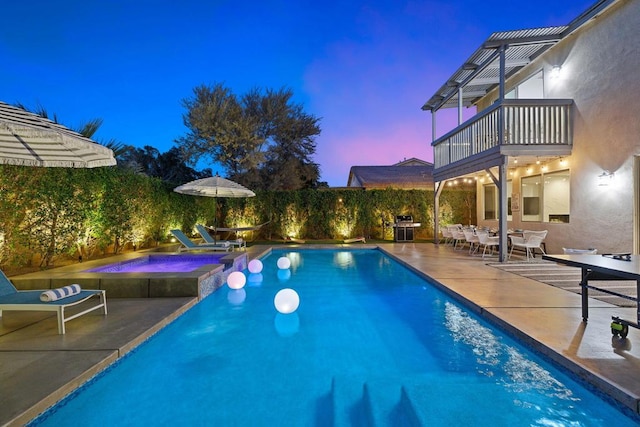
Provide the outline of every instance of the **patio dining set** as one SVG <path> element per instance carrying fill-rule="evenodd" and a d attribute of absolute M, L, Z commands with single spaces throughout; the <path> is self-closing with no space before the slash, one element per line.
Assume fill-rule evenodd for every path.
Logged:
<path fill-rule="evenodd" d="M 443 227 L 441 231 L 444 244 L 450 245 L 456 250 L 462 250 L 468 246 L 468 251 L 470 255 L 474 255 L 479 254 L 481 247 L 483 260 L 487 254 L 492 255 L 499 249 L 499 241 L 498 230 L 492 229 L 487 227 L 465 226 L 461 224 L 454 224 Z M 548 232 L 547 230 L 538 231 L 530 230 L 508 230 L 509 260 L 515 250 L 523 251 L 528 262 L 535 257 L 537 250 L 546 255 L 545 241 Z"/>

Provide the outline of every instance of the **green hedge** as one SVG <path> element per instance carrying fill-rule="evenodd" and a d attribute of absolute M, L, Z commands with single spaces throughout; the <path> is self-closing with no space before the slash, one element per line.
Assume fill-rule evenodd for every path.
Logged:
<path fill-rule="evenodd" d="M 229 227 L 249 226 L 268 222 L 255 238 L 271 240 L 291 237 L 314 240 L 341 239 L 358 236 L 385 240 L 393 239 L 391 225 L 396 214 L 410 214 L 423 225 L 417 229 L 417 238 L 433 238 L 433 192 L 418 190 L 370 190 L 336 189 L 257 192 L 256 197 L 237 199 L 216 199 L 183 195 L 173 192 L 173 186 L 159 180 L 118 168 L 76 169 L 50 168 L 34 168 L 0 165 L 0 264 L 1 268 L 33 265 L 48 266 L 60 257 L 89 259 L 108 253 L 117 253 L 126 248 L 151 247 L 169 239 L 169 229 L 179 228 L 191 234 L 196 223 Z M 475 194 L 473 190 L 448 190 L 441 195 L 441 223 L 475 223 Z"/>

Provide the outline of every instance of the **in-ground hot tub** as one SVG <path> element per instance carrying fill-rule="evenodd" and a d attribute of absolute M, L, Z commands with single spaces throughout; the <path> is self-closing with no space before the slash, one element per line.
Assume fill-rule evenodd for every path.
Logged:
<path fill-rule="evenodd" d="M 121 261 L 85 270 L 85 272 L 106 273 L 134 273 L 138 272 L 147 273 L 174 273 L 191 272 L 212 264 L 231 266 L 233 259 L 226 258 L 226 254 L 210 254 L 173 254 L 153 255 Z"/>
<path fill-rule="evenodd" d="M 116 257 L 107 260 L 93 261 L 36 273 L 13 277 L 12 280 L 18 289 L 51 289 L 78 282 L 84 289 L 97 289 L 106 290 L 108 298 L 180 297 L 191 296 L 203 299 L 225 283 L 227 275 L 233 271 L 243 271 L 247 266 L 247 253 L 233 252 L 229 253 L 176 254 L 158 253 L 139 254 Z"/>

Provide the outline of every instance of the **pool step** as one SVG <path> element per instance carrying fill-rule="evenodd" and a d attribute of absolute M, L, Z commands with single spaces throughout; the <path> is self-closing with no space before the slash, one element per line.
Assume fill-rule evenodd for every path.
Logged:
<path fill-rule="evenodd" d="M 401 387 L 399 381 L 380 379 L 378 380 L 370 380 L 365 383 L 363 387 L 363 407 L 367 426 L 399 426 L 399 409 L 400 393 Z"/>
<path fill-rule="evenodd" d="M 337 427 L 354 426 L 405 427 L 417 427 L 421 426 L 409 399 L 402 399 L 402 389 L 404 384 L 422 383 L 426 380 L 422 375 L 418 378 L 412 377 L 380 377 L 368 378 L 344 375 L 332 378 L 331 394 L 333 409 L 333 425 Z"/>
<path fill-rule="evenodd" d="M 516 406 L 513 401 L 518 398 L 516 394 L 509 396 L 502 392 L 496 393 L 501 386 L 490 383 L 474 383 L 445 381 L 435 384 L 424 383 L 420 384 L 403 385 L 401 389 L 400 405 L 401 413 L 407 418 L 407 424 L 398 424 L 402 425 L 421 426 L 480 425 L 518 425 Z M 465 401 L 454 406 L 452 402 L 458 401 L 461 390 L 464 391 Z"/>
<path fill-rule="evenodd" d="M 336 427 L 343 427 L 361 425 L 366 425 L 363 409 L 363 378 L 348 376 L 333 377 L 332 382 L 331 389 L 333 408 L 333 425 Z"/>

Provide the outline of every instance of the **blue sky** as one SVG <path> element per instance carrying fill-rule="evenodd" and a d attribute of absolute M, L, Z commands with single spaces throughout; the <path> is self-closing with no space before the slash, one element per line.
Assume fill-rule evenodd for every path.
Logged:
<path fill-rule="evenodd" d="M 28 2 L 7 2 L 3 6 L 3 24 L 0 28 L 0 100 L 11 104 L 19 102 L 33 108 L 42 105 L 63 124 L 74 128 L 91 119 L 101 118 L 105 121 L 94 139 L 106 141 L 112 139 L 136 146 L 152 145 L 164 153 L 174 145 L 174 140 L 184 135 L 182 100 L 191 96 L 194 86 L 222 82 L 239 95 L 254 87 L 291 88 L 306 112 L 321 118 L 315 161 L 320 164 L 322 179 L 332 186 L 346 186 L 350 165 L 388 165 L 413 156 L 432 162 L 430 114 L 419 108 L 492 32 L 567 24 L 596 0 L 453 0 L 297 1 L 293 0 L 233 1 L 149 1 L 37 0 Z M 438 121 L 438 132 L 452 128 Z"/>

